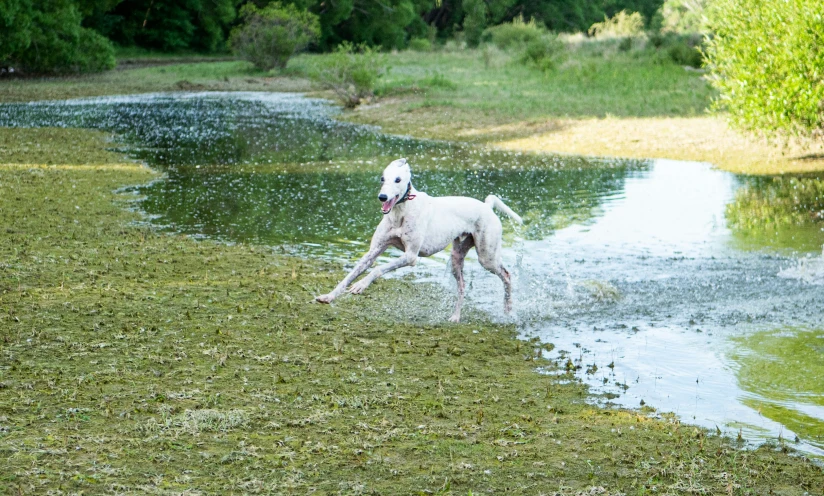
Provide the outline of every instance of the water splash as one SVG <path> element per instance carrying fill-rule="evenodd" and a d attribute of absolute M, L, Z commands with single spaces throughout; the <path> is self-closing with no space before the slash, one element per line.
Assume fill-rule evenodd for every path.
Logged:
<path fill-rule="evenodd" d="M 816 257 L 808 256 L 797 261 L 791 266 L 781 270 L 777 275 L 780 277 L 799 280 L 809 284 L 824 285 L 824 249 L 822 249 L 822 254 Z"/>

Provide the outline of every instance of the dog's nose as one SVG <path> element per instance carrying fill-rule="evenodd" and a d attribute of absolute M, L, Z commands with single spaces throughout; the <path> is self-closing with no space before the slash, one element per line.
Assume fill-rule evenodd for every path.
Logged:
<path fill-rule="evenodd" d="M 387 200 L 388 198 L 389 197 L 385 194 L 381 193 L 378 197 L 379 200 L 383 202 Z"/>

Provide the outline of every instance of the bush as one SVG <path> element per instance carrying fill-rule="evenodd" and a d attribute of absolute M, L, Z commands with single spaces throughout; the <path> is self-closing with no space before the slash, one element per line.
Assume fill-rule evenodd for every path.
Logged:
<path fill-rule="evenodd" d="M 721 93 L 713 108 L 727 110 L 733 124 L 745 129 L 755 130 L 774 135 L 791 134 L 806 136 L 820 136 L 824 131 L 824 23 L 824 3 L 820 0 L 789 0 L 781 2 L 772 2 L 761 0 L 716 0 L 709 5 L 707 14 L 714 37 L 707 42 L 706 58 L 715 76 L 713 83 Z"/>
<path fill-rule="evenodd" d="M 593 24 L 588 30 L 588 34 L 597 38 L 608 37 L 628 37 L 641 35 L 644 30 L 644 20 L 642 15 L 637 12 L 629 13 L 623 9 L 611 18 L 607 18 L 602 22 Z"/>
<path fill-rule="evenodd" d="M 484 33 L 483 37 L 485 41 L 490 41 L 503 50 L 513 47 L 521 47 L 538 40 L 546 34 L 547 30 L 533 19 L 525 23 L 522 17 L 514 18 L 511 23 L 505 23 L 487 29 Z"/>
<path fill-rule="evenodd" d="M 649 44 L 656 49 L 660 50 L 667 55 L 665 58 L 677 64 L 698 68 L 703 65 L 703 57 L 701 48 L 704 36 L 696 33 L 686 34 L 662 33 L 656 33 L 649 36 Z"/>
<path fill-rule="evenodd" d="M 365 45 L 355 45 L 349 42 L 344 42 L 336 48 L 335 52 L 319 57 L 319 64 L 309 71 L 309 76 L 325 88 L 333 91 L 346 108 L 354 108 L 364 100 L 374 96 L 374 90 L 378 80 L 386 71 L 383 56 L 374 49 Z"/>
<path fill-rule="evenodd" d="M 415 38 L 409 41 L 409 48 L 414 51 L 427 52 L 432 50 L 432 44 L 429 39 L 421 38 Z"/>
<path fill-rule="evenodd" d="M 667 53 L 670 59 L 677 64 L 697 68 L 701 67 L 703 62 L 703 57 L 699 48 L 683 42 L 679 42 L 672 45 L 667 49 Z"/>
<path fill-rule="evenodd" d="M 665 33 L 690 33 L 707 32 L 706 20 L 704 14 L 706 6 L 707 0 L 665 0 L 660 8 L 659 12 L 661 19 L 661 31 Z"/>
<path fill-rule="evenodd" d="M 118 45 L 126 47 L 139 47 L 167 52 L 182 51 L 212 52 L 225 50 L 229 27 L 235 25 L 238 1 L 232 0 L 69 0 L 78 5 L 84 17 L 82 26 L 94 29 Z"/>
<path fill-rule="evenodd" d="M 439 89 L 450 90 L 456 90 L 458 87 L 458 85 L 440 73 L 436 73 L 433 75 L 423 79 L 419 82 L 420 86 Z"/>
<path fill-rule="evenodd" d="M 25 73 L 54 74 L 97 72 L 113 68 L 115 64 L 114 46 L 106 39 L 91 29 L 81 27 L 82 17 L 76 5 L 68 1 L 60 0 L 33 3 L 23 0 L 4 4 L 0 10 L 0 66 L 12 67 Z"/>
<path fill-rule="evenodd" d="M 463 21 L 463 32 L 467 46 L 474 48 L 480 44 L 484 30 L 487 24 L 488 9 L 486 3 L 482 0 L 465 0 L 463 5 L 466 15 Z"/>
<path fill-rule="evenodd" d="M 533 40 L 526 44 L 524 51 L 521 57 L 521 61 L 528 64 L 531 64 L 540 69 L 546 71 L 554 69 L 559 55 L 564 51 L 565 45 L 554 35 L 547 34 L 539 38 Z"/>
<path fill-rule="evenodd" d="M 304 49 L 320 36 L 320 22 L 317 16 L 307 11 L 301 11 L 290 4 L 284 6 L 276 2 L 260 10 L 253 3 L 248 3 L 242 8 L 240 13 L 245 23 L 231 31 L 230 43 L 234 51 L 241 57 L 251 62 L 260 70 L 270 70 L 276 67 L 283 68 L 291 56 Z"/>

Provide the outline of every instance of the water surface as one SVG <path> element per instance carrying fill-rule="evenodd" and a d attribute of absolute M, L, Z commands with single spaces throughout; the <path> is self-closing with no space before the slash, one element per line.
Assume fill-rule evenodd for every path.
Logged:
<path fill-rule="evenodd" d="M 680 415 L 683 419 L 755 441 L 781 440 L 808 452 L 824 455 L 824 381 L 822 377 L 824 264 L 820 255 L 824 237 L 824 180 L 816 176 L 752 178 L 716 171 L 706 164 L 665 161 L 616 161 L 500 152 L 459 144 L 384 135 L 372 128 L 335 122 L 333 109 L 320 100 L 270 93 L 148 95 L 0 106 L 1 125 L 88 127 L 113 131 L 130 154 L 166 172 L 164 180 L 135 188 L 145 197 L 140 206 L 159 228 L 229 241 L 287 246 L 306 256 L 324 256 L 350 264 L 362 254 L 381 215 L 376 197 L 380 172 L 391 159 L 407 156 L 413 166 L 415 186 L 434 195 L 500 196 L 528 221 L 520 229 L 506 221 L 504 259 L 515 275 L 515 316 L 503 316 L 501 283 L 470 260 L 467 266 L 468 310 L 515 323 L 524 335 L 555 343 L 554 357 L 570 363 L 577 375 L 604 394 L 599 401 L 635 407 L 644 404 Z M 445 252 L 421 266 L 398 271 L 452 288 Z"/>

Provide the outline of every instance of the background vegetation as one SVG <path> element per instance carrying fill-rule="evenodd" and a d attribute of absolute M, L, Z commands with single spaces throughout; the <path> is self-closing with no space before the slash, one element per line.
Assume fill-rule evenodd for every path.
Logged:
<path fill-rule="evenodd" d="M 267 0 L 7 0 L 0 5 L 0 67 L 33 73 L 83 72 L 104 70 L 114 66 L 113 47 L 136 47 L 161 52 L 225 53 L 229 48 L 229 33 L 243 22 L 242 10 L 251 8 L 264 9 L 275 2 Z M 584 31 L 593 24 L 624 10 L 640 13 L 648 25 L 664 0 L 447 0 L 436 2 L 417 0 L 388 0 L 384 2 L 368 2 L 361 0 L 345 0 L 331 3 L 320 0 L 292 0 L 276 4 L 290 12 L 306 12 L 318 18 L 321 29 L 313 50 L 330 50 L 343 41 L 385 48 L 405 48 L 414 40 L 443 41 L 458 35 L 472 46 L 478 44 L 485 28 L 518 18 L 534 19 L 540 26 L 556 32 Z"/>
<path fill-rule="evenodd" d="M 708 46 L 706 54 L 716 76 L 713 81 L 722 94 L 716 103 L 717 107 L 728 111 L 733 122 L 743 128 L 763 131 L 770 134 L 795 134 L 820 137 L 824 127 L 824 20 L 824 3 L 819 0 L 789 0 L 782 2 L 771 2 L 759 0 L 715 0 L 708 11 L 711 28 L 715 34 Z"/>

